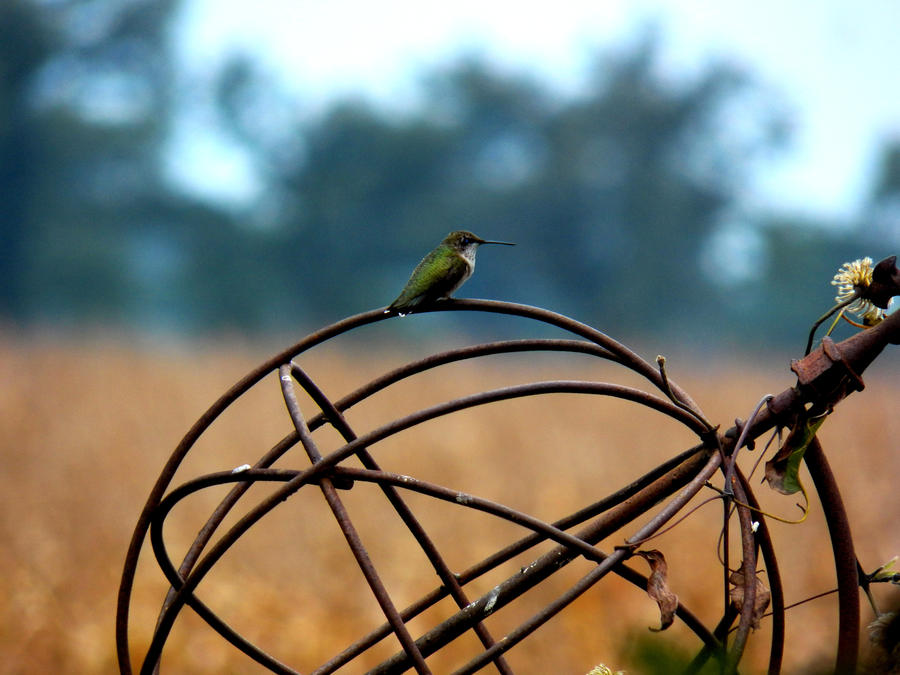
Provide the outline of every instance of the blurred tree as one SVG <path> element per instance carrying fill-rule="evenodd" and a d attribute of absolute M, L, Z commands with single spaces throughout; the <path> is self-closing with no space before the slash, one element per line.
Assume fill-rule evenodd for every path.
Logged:
<path fill-rule="evenodd" d="M 778 141 L 779 118 L 765 108 L 745 125 L 762 128 L 740 146 L 725 141 L 731 121 L 722 116 L 732 102 L 753 87 L 747 76 L 729 67 L 713 63 L 697 80 L 676 86 L 663 82 L 657 74 L 657 35 L 651 32 L 631 51 L 598 59 L 585 97 L 560 110 L 552 120 L 547 132 L 549 152 L 546 178 L 533 194 L 533 209 L 543 209 L 544 261 L 545 275 L 582 294 L 579 311 L 591 318 L 613 316 L 626 329 L 686 327 L 708 306 L 715 280 L 705 275 L 701 252 L 723 213 L 736 200 L 742 181 L 748 181 L 754 155 Z M 559 237 L 560 228 L 573 238 Z"/>
<path fill-rule="evenodd" d="M 877 172 L 863 215 L 865 220 L 864 231 L 874 240 L 885 240 L 893 246 L 900 244 L 900 140 L 888 140 L 881 150 Z"/>
<path fill-rule="evenodd" d="M 618 328 L 640 330 L 649 320 L 655 328 L 682 328 L 717 299 L 714 280 L 704 273 L 700 252 L 749 175 L 757 152 L 774 148 L 785 138 L 783 120 L 769 106 L 743 104 L 756 93 L 746 74 L 716 63 L 694 81 L 672 85 L 658 75 L 657 34 L 649 31 L 646 38 L 621 54 L 600 55 L 583 93 L 575 99 L 555 96 L 549 87 L 526 76 L 495 72 L 481 59 L 469 58 L 424 79 L 422 108 L 406 115 L 388 115 L 358 100 L 341 101 L 311 123 L 291 125 L 303 138 L 294 163 L 264 160 L 282 203 L 294 206 L 282 217 L 288 243 L 282 250 L 282 270 L 302 251 L 314 252 L 290 286 L 313 300 L 313 311 L 387 304 L 416 260 L 449 230 L 461 227 L 526 244 L 501 265 L 482 265 L 478 275 L 498 296 L 554 306 L 590 319 L 614 317 Z M 233 65 L 223 78 L 223 101 L 246 100 L 253 80 L 245 66 Z M 246 121 L 234 105 L 225 107 L 226 116 L 256 157 L 265 156 L 274 144 L 254 142 Z"/>
<path fill-rule="evenodd" d="M 85 312 L 114 313 L 126 306 L 130 293 L 125 233 L 141 200 L 156 199 L 153 180 L 153 148 L 162 121 L 160 88 L 166 77 L 160 47 L 161 19 L 172 3 L 113 3 L 61 2 L 49 5 L 17 0 L 0 8 L 0 23 L 4 94 L 0 102 L 5 123 L 0 146 L 5 213 L 3 227 L 5 292 L 2 311 L 14 319 L 62 314 L 80 318 Z"/>
<path fill-rule="evenodd" d="M 64 2 L 43 6 L 45 20 L 53 22 L 58 38 L 53 54 L 42 68 L 35 84 L 34 117 L 43 129 L 44 143 L 31 218 L 41 256 L 33 264 L 42 283 L 33 290 L 39 315 L 80 320 L 86 317 L 116 321 L 152 321 L 159 318 L 154 289 L 164 289 L 170 281 L 176 254 L 168 232 L 177 225 L 167 220 L 177 199 L 161 181 L 158 158 L 168 122 L 171 68 L 165 46 L 165 31 L 174 1 L 117 1 L 104 3 Z"/>
<path fill-rule="evenodd" d="M 42 21 L 37 7 L 24 0 L 10 0 L 0 5 L 0 202 L 3 216 L 0 225 L 0 313 L 18 321 L 25 317 L 28 303 L 25 288 L 27 244 L 28 213 L 33 194 L 40 145 L 38 128 L 29 110 L 29 86 L 36 72 L 44 63 L 50 53 L 51 31 Z"/>
<path fill-rule="evenodd" d="M 18 0 L 0 6 L 0 188 L 4 205 L 0 262 L 0 314 L 15 320 L 82 321 L 86 319 L 175 328 L 214 325 L 227 313 L 233 323 L 253 324 L 261 313 L 247 301 L 254 284 L 228 281 L 242 277 L 237 251 L 252 251 L 224 210 L 202 204 L 166 182 L 160 159 L 173 117 L 174 74 L 168 47 L 168 28 L 177 0 L 114 0 L 102 3 L 73 0 L 45 3 Z M 247 294 L 235 304 L 227 293 L 235 284 Z M 211 299 L 210 286 L 222 288 L 221 294 Z"/>
<path fill-rule="evenodd" d="M 662 76 L 655 30 L 625 47 L 598 53 L 579 93 L 562 95 L 550 83 L 496 68 L 474 55 L 423 75 L 418 107 L 389 111 L 355 98 L 338 101 L 313 116 L 247 55 L 235 55 L 205 85 L 180 88 L 167 37 L 177 0 L 112 0 L 108 2 L 11 0 L 0 7 L 0 196 L 4 209 L 0 232 L 0 317 L 15 319 L 98 319 L 196 330 L 294 328 L 390 302 L 415 264 L 449 230 L 463 228 L 522 244 L 509 252 L 491 251 L 466 292 L 548 306 L 622 333 L 648 330 L 698 334 L 697 326 L 728 326 L 754 336 L 773 324 L 798 326 L 819 310 L 819 300 L 802 299 L 801 290 L 818 294 L 842 260 L 877 254 L 869 229 L 828 228 L 776 214 L 742 214 L 759 241 L 760 260 L 749 277 L 741 277 L 734 261 L 708 258 L 723 222 L 740 212 L 742 194 L 764 155 L 782 146 L 790 131 L 774 97 L 738 68 L 715 62 L 693 77 Z M 194 197 L 166 177 L 167 147 L 185 114 L 204 121 L 204 134 L 229 133 L 256 171 L 262 196 L 245 210 Z M 872 222 L 895 231 L 900 159 L 896 145 L 887 147 L 871 204 Z"/>

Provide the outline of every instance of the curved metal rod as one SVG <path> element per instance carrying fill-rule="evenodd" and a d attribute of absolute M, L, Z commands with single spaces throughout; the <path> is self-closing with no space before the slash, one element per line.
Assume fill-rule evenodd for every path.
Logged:
<path fill-rule="evenodd" d="M 151 647 L 158 651 L 167 637 L 175 618 L 196 586 L 231 545 L 265 515 L 305 484 L 322 478 L 339 462 L 354 454 L 361 448 L 368 447 L 388 437 L 426 421 L 461 410 L 493 402 L 545 393 L 577 393 L 613 396 L 636 402 L 669 415 L 702 435 L 706 428 L 693 416 L 666 400 L 630 387 L 592 382 L 570 381 L 547 381 L 507 387 L 465 396 L 424 409 L 393 421 L 358 438 L 326 456 L 319 462 L 307 469 L 245 514 L 209 551 L 197 564 L 160 617 Z"/>
<path fill-rule="evenodd" d="M 717 453 L 712 453 L 703 469 L 655 516 L 632 536 L 626 539 L 626 547 L 619 548 L 615 551 L 565 593 L 505 636 L 502 642 L 472 659 L 461 668 L 455 671 L 454 675 L 464 675 L 475 672 L 487 663 L 494 655 L 491 651 L 506 651 L 520 642 L 600 580 L 614 567 L 631 555 L 630 545 L 644 540 L 653 534 L 678 513 L 696 494 L 719 467 L 722 457 Z M 391 669 L 372 669 L 372 673 L 383 673 L 396 672 Z"/>
<path fill-rule="evenodd" d="M 623 488 L 594 503 L 552 523 L 555 528 L 568 529 L 610 509 L 635 496 L 663 476 L 704 450 L 702 446 L 696 446 L 673 457 Z M 532 533 L 509 545 L 456 575 L 460 584 L 465 584 L 491 571 L 546 539 L 538 533 Z M 389 634 L 390 626 L 384 624 L 344 650 L 318 669 L 311 675 L 329 675 Z M 433 606 L 447 595 L 445 589 L 438 588 L 400 612 L 408 620 Z M 702 637 L 709 633 L 702 624 L 686 611 L 682 618 Z M 614 571 L 630 570 L 621 574 L 626 578 L 631 569 L 620 565 Z M 646 588 L 646 578 L 638 572 L 633 572 L 644 580 L 642 588 Z"/>
<path fill-rule="evenodd" d="M 367 446 L 410 427 L 442 415 L 491 402 L 539 394 L 556 393 L 571 393 L 607 395 L 633 401 L 664 413 L 688 426 L 696 433 L 701 434 L 706 429 L 694 417 L 666 400 L 629 387 L 604 383 L 576 381 L 547 381 L 501 388 L 459 398 L 421 410 L 394 421 L 346 445 L 326 457 L 310 469 L 317 480 L 324 470 Z M 277 446 L 281 448 L 289 444 L 284 441 Z"/>
<path fill-rule="evenodd" d="M 605 349 L 593 343 L 576 340 L 546 339 L 530 339 L 493 342 L 450 350 L 406 364 L 370 382 L 344 397 L 332 406 L 337 410 L 344 410 L 364 399 L 403 379 L 441 365 L 486 355 L 540 350 L 582 353 L 613 360 L 615 356 Z M 241 482 L 233 488 L 211 515 L 185 556 L 179 571 L 180 578 L 186 576 L 220 524 L 234 505 L 249 487 L 250 482 Z M 269 466 L 296 444 L 299 438 L 296 432 L 292 432 L 257 462 L 256 467 L 261 468 Z M 328 421 L 323 412 L 311 418 L 309 425 L 310 429 L 317 428 Z M 438 572 L 452 592 L 456 583 L 454 575 L 440 574 L 440 568 Z M 176 590 L 172 587 L 169 592 L 161 610 L 161 614 L 169 605 Z M 317 402 L 321 407 L 328 398 L 320 396 Z M 423 546 L 428 554 L 431 548 L 424 542 Z M 458 592 L 459 602 L 464 595 Z M 416 537 L 425 542 L 421 534 Z M 501 665 L 501 673 L 505 668 Z"/>
<path fill-rule="evenodd" d="M 413 426 L 437 417 L 468 408 L 499 401 L 541 394 L 566 393 L 606 395 L 629 400 L 659 411 L 686 425 L 699 435 L 705 432 L 705 427 L 694 417 L 669 401 L 630 387 L 599 382 L 557 380 L 523 384 L 491 390 L 451 400 L 407 415 L 358 438 L 328 455 L 309 470 L 314 478 L 319 479 L 325 470 L 365 447 Z M 279 447 L 287 444 L 283 442 Z"/>
<path fill-rule="evenodd" d="M 857 562 L 848 517 L 836 481 L 817 437 L 813 437 L 807 448 L 804 458 L 820 499 L 832 544 L 838 587 L 839 619 L 839 631 L 834 673 L 855 673 L 858 659 L 860 618 L 859 597 L 859 580 Z"/>
<path fill-rule="evenodd" d="M 598 344 L 617 356 L 616 361 L 644 377 L 665 394 L 670 390 L 682 403 L 701 417 L 703 416 L 699 407 L 684 390 L 671 380 L 666 383 L 656 365 L 650 363 L 622 344 L 593 327 L 552 311 L 532 306 L 500 301 L 452 298 L 436 303 L 431 307 L 421 311 L 479 311 L 516 316 L 537 320 L 560 328 Z"/>
<path fill-rule="evenodd" d="M 286 481 L 298 474 L 297 470 L 254 469 L 239 473 L 221 472 L 199 477 L 179 486 L 167 495 L 155 516 L 151 531 L 151 542 L 161 569 L 168 580 L 177 588 L 183 583 L 180 572 L 176 571 L 165 549 L 162 530 L 166 517 L 176 505 L 192 494 L 205 488 L 240 481 L 250 485 L 258 481 Z M 296 671 L 279 662 L 246 640 L 223 621 L 195 595 L 187 602 L 196 613 L 229 642 L 255 660 L 274 672 L 295 675 Z M 631 496 L 636 491 L 690 456 L 696 454 L 699 448 L 693 448 L 674 458 L 615 494 L 552 524 L 558 529 L 572 526 Z M 537 531 L 507 548 L 508 556 L 499 557 L 495 555 L 458 575 L 460 583 L 465 584 L 496 567 L 515 555 L 546 539 Z M 389 634 L 391 629 L 387 623 L 313 672 L 317 675 L 331 673 Z M 446 589 L 439 588 L 400 613 L 406 622 L 437 602 L 446 595 Z M 704 640 L 712 639 L 700 621 L 684 607 L 679 606 L 678 616 Z M 644 589 L 647 577 L 622 565 L 613 571 Z M 398 476 L 395 481 L 399 481 L 401 487 L 410 487 L 406 477 Z M 341 474 L 360 470 L 339 468 Z M 355 475 L 358 480 L 367 480 L 367 475 Z"/>
<path fill-rule="evenodd" d="M 727 655 L 725 673 L 730 674 L 736 672 L 744 651 L 752 624 L 757 589 L 756 582 L 756 543 L 752 528 L 750 510 L 745 506 L 747 497 L 742 483 L 739 481 L 732 487 L 739 502 L 736 506 L 741 536 L 742 561 L 741 566 L 744 579 L 744 592 L 739 623 L 732 646 Z M 730 467 L 726 474 L 733 474 Z M 729 527 L 726 521 L 725 528 Z"/>
<path fill-rule="evenodd" d="M 340 475 L 361 481 L 392 485 L 495 516 L 541 535 L 542 540 L 550 539 L 584 557 L 599 563 L 605 561 L 609 556 L 584 540 L 532 516 L 498 503 L 404 475 L 367 469 L 343 468 Z M 181 501 L 206 488 L 238 481 L 288 482 L 300 473 L 296 470 L 252 469 L 241 473 L 219 472 L 193 479 L 179 486 L 166 496 L 154 516 L 151 528 L 151 542 L 160 567 L 172 585 L 178 586 L 183 582 L 167 552 L 162 534 L 162 527 L 168 515 Z M 213 618 L 212 627 L 243 651 L 248 645 L 253 650 L 257 650 L 227 626 L 195 595 L 188 602 L 205 619 Z M 687 608 L 679 607 L 679 616 L 705 641 L 715 641 L 712 636 Z M 614 571 L 642 588 L 646 587 L 647 577 L 627 567 L 619 566 Z M 275 672 L 294 672 L 287 669 L 282 671 L 275 662 Z M 270 662 L 257 658 L 264 665 L 272 667 Z"/>
<path fill-rule="evenodd" d="M 578 538 L 531 516 L 494 502 L 402 475 L 379 471 L 347 468 L 341 472 L 358 480 L 395 486 L 428 495 L 455 504 L 487 513 L 529 529 L 561 544 L 578 550 L 585 557 L 598 561 L 605 559 L 605 554 Z M 160 568 L 173 587 L 180 588 L 184 583 L 167 551 L 162 531 L 167 516 L 180 502 L 199 491 L 212 487 L 238 481 L 255 482 L 287 482 L 301 473 L 295 470 L 252 469 L 241 473 L 221 472 L 205 475 L 182 484 L 167 495 L 158 508 L 152 521 L 150 535 L 152 547 Z M 223 621 L 193 593 L 186 602 L 215 630 L 227 640 L 258 662 L 276 672 L 291 673 L 295 672 L 246 640 Z M 152 649 L 147 659 L 148 664 L 158 655 Z"/>
<path fill-rule="evenodd" d="M 323 477 L 320 483 L 320 489 L 372 593 L 401 645 L 410 658 L 417 673 L 429 675 L 430 670 L 415 643 L 374 565 L 331 479 Z M 293 388 L 290 365 L 284 364 L 279 369 L 279 378 L 284 399 L 294 426 L 311 461 L 315 463 L 321 460 L 321 455 L 304 419 Z"/>
<path fill-rule="evenodd" d="M 613 354 L 593 343 L 578 340 L 560 339 L 526 339 L 493 342 L 449 350 L 408 363 L 373 380 L 331 404 L 336 411 L 342 412 L 371 396 L 404 379 L 442 365 L 488 355 L 534 351 L 556 351 L 587 354 L 610 360 L 616 359 Z M 209 518 L 185 556 L 180 570 L 183 575 L 189 571 L 216 529 L 249 486 L 241 482 L 225 497 Z M 295 431 L 291 432 L 257 461 L 253 468 L 268 468 L 300 440 Z M 312 415 L 308 423 L 310 430 L 314 430 L 331 421 L 324 413 Z"/>
<path fill-rule="evenodd" d="M 755 533 L 755 540 L 762 554 L 766 569 L 771 597 L 772 613 L 772 630 L 768 674 L 773 675 L 780 673 L 783 657 L 785 630 L 785 618 L 784 591 L 771 534 L 759 503 L 750 487 L 749 481 L 740 468 L 736 466 L 735 475 L 739 481 L 746 500 L 738 498 L 753 509 L 758 518 L 758 527 Z M 706 644 L 685 670 L 684 675 L 699 673 L 714 651 Z M 728 628 L 738 613 L 727 606 L 715 631 L 717 637 L 727 638 Z"/>
<path fill-rule="evenodd" d="M 184 437 L 168 460 L 150 493 L 136 525 L 127 551 L 117 600 L 116 631 L 117 655 L 121 673 L 130 675 L 132 670 L 128 644 L 128 627 L 131 597 L 139 554 L 149 526 L 150 512 L 159 502 L 187 453 L 196 441 L 223 411 L 267 374 L 300 353 L 337 336 L 364 325 L 378 322 L 392 317 L 380 308 L 346 318 L 308 335 L 304 339 L 259 365 L 223 394 L 194 424 Z M 520 316 L 553 325 L 585 338 L 617 355 L 622 364 L 639 372 L 658 387 L 662 384 L 659 375 L 651 365 L 619 343 L 591 327 L 554 312 L 520 304 L 480 300 L 452 300 L 439 303 L 439 309 L 480 311 Z M 672 391 L 684 402 L 699 411 L 698 407 L 686 393 L 670 381 Z"/>
<path fill-rule="evenodd" d="M 267 374 L 300 353 L 332 338 L 361 326 L 390 318 L 383 310 L 372 310 L 335 323 L 311 334 L 299 342 L 271 358 L 249 373 L 221 396 L 194 424 L 173 452 L 157 480 L 138 519 L 126 556 L 117 602 L 116 633 L 117 653 L 121 673 L 130 675 L 132 671 L 128 646 L 128 627 L 131 591 L 133 587 L 138 557 L 149 526 L 149 515 L 154 505 L 158 503 L 190 448 L 220 414 L 240 396 L 261 380 Z M 462 301 L 453 300 L 443 304 L 446 309 L 460 309 L 511 314 L 546 322 L 587 338 L 602 348 L 605 353 L 595 355 L 616 360 L 617 355 L 627 356 L 625 365 L 640 363 L 642 372 L 659 387 L 658 376 L 649 365 L 617 342 L 602 333 L 562 315 L 525 305 L 492 301 L 468 300 L 465 307 L 456 306 Z M 185 572 L 190 569 L 205 544 L 189 551 L 182 566 Z M 217 524 L 208 523 L 197 539 L 208 541 Z M 672 383 L 672 387 L 681 398 L 695 405 L 685 392 Z M 233 505 L 243 492 L 236 486 L 234 494 L 225 498 Z M 224 517 L 231 507 L 223 502 L 222 508 L 216 510 Z"/>
<path fill-rule="evenodd" d="M 551 540 L 594 562 L 603 562 L 608 555 L 583 539 L 540 519 L 500 503 L 406 475 L 380 470 L 373 470 L 347 467 L 341 469 L 341 475 L 365 482 L 388 485 L 418 493 L 466 508 L 491 515 L 542 535 L 541 540 Z M 161 532 L 164 521 L 173 508 L 186 498 L 207 488 L 239 481 L 262 482 L 287 482 L 297 477 L 301 470 L 250 469 L 239 474 L 228 472 L 215 472 L 186 482 L 169 493 L 161 503 L 153 519 L 151 534 L 157 559 L 170 581 L 180 586 L 184 581 L 179 576 L 165 545 Z"/>
<path fill-rule="evenodd" d="M 662 499 L 682 487 L 681 492 L 664 506 L 659 513 L 626 542 L 626 546 L 616 550 L 564 594 L 507 635 L 494 647 L 483 652 L 465 666 L 473 672 L 494 658 L 496 654 L 510 649 L 537 629 L 632 554 L 632 546 L 665 525 L 702 486 L 719 465 L 721 457 L 717 454 L 704 453 L 696 456 L 644 490 L 628 503 L 627 507 L 593 523 L 578 533 L 579 537 L 590 542 L 604 538 L 645 513 Z M 426 655 L 442 647 L 466 631 L 474 621 L 504 606 L 551 575 L 561 565 L 571 560 L 575 555 L 565 547 L 559 547 L 545 554 L 513 576 L 502 582 L 463 611 L 457 613 L 429 631 L 417 641 Z M 368 672 L 381 674 L 400 672 L 409 667 L 405 654 L 399 653 Z"/>
<path fill-rule="evenodd" d="M 261 470 L 253 469 L 237 473 L 231 471 L 214 473 L 199 477 L 177 487 L 169 493 L 157 507 L 152 515 L 149 536 L 152 551 L 163 574 L 172 585 L 178 587 L 183 584 L 183 580 L 167 552 L 163 531 L 167 516 L 175 506 L 189 496 L 203 489 L 240 481 L 251 485 L 257 481 L 269 479 L 255 475 Z M 247 655 L 274 672 L 296 675 L 297 671 L 278 661 L 248 641 L 219 617 L 196 596 L 192 595 L 188 600 L 188 605 L 205 621 L 225 639 Z M 158 660 L 159 654 L 149 650 L 145 658 L 145 663 Z M 277 470 L 270 469 L 266 471 L 274 474 Z"/>
<path fill-rule="evenodd" d="M 460 608 L 465 607 L 470 601 L 456 577 L 421 524 L 395 487 L 382 482 L 378 484 L 388 501 L 411 533 L 431 564 L 449 594 Z M 343 415 L 306 373 L 298 365 L 291 363 L 290 370 L 292 375 L 316 404 L 332 426 L 338 431 L 347 442 L 355 440 L 357 436 Z M 485 648 L 491 647 L 494 643 L 494 638 L 484 623 L 479 622 L 473 629 Z M 380 467 L 367 449 L 362 448 L 355 454 L 364 466 L 369 470 L 381 471 Z M 500 656 L 494 663 L 501 675 L 512 675 L 512 671 L 504 657 Z M 282 366 L 282 373 L 287 366 Z"/>
<path fill-rule="evenodd" d="M 785 631 L 784 600 L 784 592 L 778 563 L 773 543 L 766 518 L 761 512 L 761 506 L 750 486 L 749 480 L 738 467 L 736 472 L 746 497 L 746 503 L 754 509 L 758 519 L 758 527 L 755 534 L 757 543 L 762 554 L 768 580 L 771 597 L 772 617 L 772 632 L 768 674 L 773 675 L 780 674 L 783 656 Z"/>
<path fill-rule="evenodd" d="M 238 398 L 271 371 L 290 359 L 295 354 L 340 334 L 366 324 L 383 320 L 388 317 L 379 309 L 347 318 L 310 335 L 296 345 L 271 358 L 250 372 L 229 389 L 197 420 L 178 445 L 164 467 L 150 493 L 136 525 L 127 552 L 117 600 L 116 631 L 116 643 L 120 672 L 124 675 L 131 675 L 133 671 L 128 647 L 128 628 L 131 598 L 140 550 L 146 537 L 153 511 L 160 501 L 188 452 L 197 440 L 220 414 Z"/>
<path fill-rule="evenodd" d="M 146 522 L 144 523 L 143 532 L 141 535 L 142 522 L 139 519 L 132 541 L 126 561 L 125 569 L 120 587 L 119 597 L 119 601 L 117 609 L 117 626 L 116 630 L 117 640 L 117 652 L 119 656 L 122 672 L 130 672 L 130 663 L 128 660 L 127 630 L 128 614 L 128 608 L 130 601 L 130 594 L 133 583 L 138 554 L 143 541 L 146 536 Z M 775 416 L 779 414 L 775 410 L 782 410 L 786 411 L 794 402 L 800 400 L 802 394 L 794 390 L 790 390 L 783 393 L 774 404 L 770 406 L 771 413 L 767 419 L 761 421 L 757 426 L 761 428 L 766 425 L 771 426 Z M 449 301 L 441 304 L 448 309 L 473 309 L 477 311 L 495 311 L 490 309 L 462 306 L 453 306 L 453 302 L 463 306 L 467 303 L 477 303 L 491 304 L 484 301 Z M 152 509 L 154 493 L 156 489 L 165 478 L 165 475 L 161 475 L 147 504 L 141 516 L 142 520 L 149 509 Z M 179 450 L 184 450 L 185 454 L 187 450 L 182 447 L 185 439 L 186 441 L 192 432 L 190 432 L 176 450 L 166 467 L 169 468 L 174 460 L 177 465 L 183 458 L 183 454 L 180 460 L 177 456 Z M 339 324 L 344 324 L 356 320 L 360 317 L 351 317 Z M 866 336 L 871 337 L 876 332 L 876 328 L 865 332 Z M 841 662 L 841 656 L 842 648 L 839 643 L 839 650 L 838 661 Z M 165 485 L 162 490 L 156 497 L 156 502 L 165 490 Z M 517 314 L 517 311 L 502 311 L 499 313 L 504 313 Z M 211 415 L 210 423 L 221 412 Z M 856 372 L 862 372 L 864 366 L 856 368 Z M 834 531 L 831 527 L 831 521 L 829 521 L 830 530 L 832 531 L 832 536 L 834 539 Z M 843 637 L 844 629 L 844 622 L 842 621 L 841 628 Z M 202 422 L 203 418 L 201 418 L 192 430 Z M 376 317 L 366 322 L 373 322 L 378 318 Z M 171 476 L 168 476 L 167 482 L 171 482 Z M 840 580 L 841 571 L 839 568 L 839 584 Z M 202 429 L 197 435 L 197 438 L 202 433 Z M 230 403 L 225 405 L 222 409 L 224 410 Z M 898 322 L 893 322 L 894 328 Z M 207 413 L 208 414 L 212 411 L 212 407 Z M 836 549 L 835 553 L 837 558 L 838 553 Z M 858 601 L 856 607 L 858 614 Z M 283 445 L 284 441 L 278 445 Z M 847 533 L 849 538 L 849 529 Z M 853 657 L 855 662 L 855 653 Z M 124 652 L 124 661 L 123 658 L 123 650 Z M 542 312 L 545 310 L 537 310 Z M 227 391 L 226 394 L 223 399 L 227 396 Z M 362 326 L 362 323 L 357 324 Z M 194 443 L 191 440 L 190 444 Z M 342 470 L 338 469 L 339 473 Z M 518 314 L 523 316 L 525 314 Z M 305 341 L 310 339 L 308 337 Z"/>
<path fill-rule="evenodd" d="M 390 386 L 410 377 L 444 365 L 484 356 L 493 355 L 540 351 L 579 353 L 593 356 L 618 363 L 616 356 L 607 350 L 591 342 L 568 339 L 517 339 L 477 344 L 436 353 L 402 365 L 376 378 L 334 402 L 334 407 L 342 412 Z M 315 429 L 327 421 L 322 414 L 316 414 L 310 418 L 309 424 L 311 429 Z"/>

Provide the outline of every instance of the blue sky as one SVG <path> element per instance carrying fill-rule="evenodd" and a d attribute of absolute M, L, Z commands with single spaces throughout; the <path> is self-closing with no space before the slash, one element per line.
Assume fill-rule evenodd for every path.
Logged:
<path fill-rule="evenodd" d="M 337 95 L 360 91 L 385 105 L 408 105 L 415 102 L 415 75 L 464 51 L 477 51 L 503 67 L 532 69 L 565 89 L 577 89 L 586 60 L 595 48 L 625 43 L 650 21 L 655 21 L 663 33 L 662 65 L 666 75 L 676 79 L 696 73 L 711 58 L 724 58 L 749 68 L 765 86 L 778 90 L 795 120 L 793 147 L 767 165 L 756 184 L 748 187 L 745 204 L 840 220 L 857 212 L 877 165 L 876 150 L 885 138 L 900 138 L 900 40 L 900 2 L 889 0 L 799 2 L 768 0 L 746 3 L 699 0 L 575 0 L 531 6 L 506 0 L 457 0 L 451 4 L 393 0 L 371 3 L 354 0 L 311 1 L 307 0 L 186 0 L 173 39 L 188 73 L 198 76 L 236 50 L 252 53 L 307 105 L 323 105 Z M 232 195 L 252 194 L 252 180 L 240 157 L 196 126 L 187 128 L 176 143 L 180 178 L 201 192 L 214 193 L 225 184 Z"/>

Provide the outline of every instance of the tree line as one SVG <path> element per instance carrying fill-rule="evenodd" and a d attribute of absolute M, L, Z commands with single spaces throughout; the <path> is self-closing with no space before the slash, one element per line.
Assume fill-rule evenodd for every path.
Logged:
<path fill-rule="evenodd" d="M 312 114 L 246 55 L 238 54 L 209 76 L 201 93 L 185 91 L 166 38 L 179 3 L 174 0 L 95 3 L 10 0 L 0 9 L 0 318 L 12 324 L 109 322 L 190 332 L 291 330 L 388 304 L 415 264 L 450 229 L 470 229 L 485 237 L 516 241 L 517 249 L 482 252 L 477 274 L 462 293 L 547 306 L 621 334 L 649 332 L 694 336 L 700 342 L 725 334 L 755 343 L 794 341 L 831 300 L 830 277 L 844 260 L 897 252 L 900 144 L 887 145 L 868 202 L 853 223 L 800 222 L 790 214 L 749 212 L 742 197 L 771 157 L 790 144 L 792 121 L 781 98 L 737 66 L 713 62 L 694 78 L 676 83 L 660 75 L 657 31 L 631 44 L 599 50 L 578 94 L 565 93 L 533 75 L 498 71 L 486 59 L 470 55 L 421 75 L 419 104 L 403 111 L 386 110 L 362 98 L 343 98 Z M 252 203 L 237 205 L 199 197 L 172 180 L 165 170 L 173 129 L 191 106 L 203 106 L 216 129 L 247 157 L 261 188 Z M 720 245 L 729 231 L 739 246 Z"/>

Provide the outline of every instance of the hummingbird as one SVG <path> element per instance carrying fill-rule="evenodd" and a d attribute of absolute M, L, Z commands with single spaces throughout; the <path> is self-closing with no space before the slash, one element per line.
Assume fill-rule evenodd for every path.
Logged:
<path fill-rule="evenodd" d="M 485 240 L 468 231 L 455 231 L 448 234 L 438 246 L 424 257 L 414 270 L 399 296 L 388 307 L 384 313 L 395 312 L 402 316 L 408 313 L 421 304 L 426 304 L 438 299 L 450 297 L 471 275 L 474 270 L 477 248 L 484 244 L 515 245 L 509 242 Z"/>

